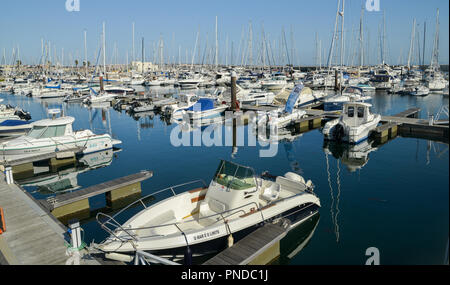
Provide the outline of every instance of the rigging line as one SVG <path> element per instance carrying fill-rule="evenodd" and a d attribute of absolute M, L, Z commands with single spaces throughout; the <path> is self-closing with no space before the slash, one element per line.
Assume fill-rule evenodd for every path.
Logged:
<path fill-rule="evenodd" d="M 331 177 L 330 173 L 329 166 L 328 154 L 326 153 L 325 152 L 326 156 L 327 172 L 328 177 L 328 181 L 330 189 L 330 194 L 332 202 L 330 208 L 331 218 L 334 225 L 334 197 L 333 190 L 331 182 Z"/>
<path fill-rule="evenodd" d="M 339 242 L 339 227 L 337 219 L 338 215 L 340 212 L 339 208 L 340 196 L 341 187 L 340 180 L 340 164 L 338 159 L 337 161 L 337 169 L 338 167 L 337 176 L 337 184 L 338 186 L 336 207 L 335 224 L 335 230 L 336 234 L 337 242 Z"/>

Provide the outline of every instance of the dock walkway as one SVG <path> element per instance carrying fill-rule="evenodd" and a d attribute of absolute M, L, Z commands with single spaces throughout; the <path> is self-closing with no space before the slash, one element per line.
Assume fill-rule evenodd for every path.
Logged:
<path fill-rule="evenodd" d="M 248 235 L 231 247 L 229 247 L 204 263 L 204 265 L 246 265 L 255 263 L 257 258 L 274 246 L 288 233 L 290 224 L 288 220 L 283 220 L 275 224 L 269 223 L 266 224 L 252 233 Z"/>
<path fill-rule="evenodd" d="M 63 225 L 44 208 L 39 205 L 28 193 L 16 184 L 6 184 L 4 174 L 0 171 L 0 206 L 4 212 L 5 225 L 6 231 L 0 235 L 0 264 L 23 265 L 64 265 L 69 258 L 66 254 L 66 248 L 63 236 L 67 228 Z M 96 259 L 83 259 L 82 257 L 80 264 L 85 265 L 95 265 L 99 263 Z"/>

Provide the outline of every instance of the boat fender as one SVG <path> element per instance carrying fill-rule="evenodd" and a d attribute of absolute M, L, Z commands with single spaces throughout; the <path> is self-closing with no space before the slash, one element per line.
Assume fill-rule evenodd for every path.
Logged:
<path fill-rule="evenodd" d="M 234 239 L 231 233 L 228 237 L 228 247 L 232 247 L 234 243 Z"/>

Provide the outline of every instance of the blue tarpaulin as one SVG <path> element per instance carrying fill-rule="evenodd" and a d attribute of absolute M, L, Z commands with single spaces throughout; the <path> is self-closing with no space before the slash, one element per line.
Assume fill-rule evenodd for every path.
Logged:
<path fill-rule="evenodd" d="M 298 84 L 300 85 L 296 85 L 290 95 L 286 103 L 285 110 L 285 112 L 290 113 L 292 113 L 294 107 L 302 90 L 303 90 L 304 86 L 303 84 Z"/>
<path fill-rule="evenodd" d="M 201 98 L 197 101 L 198 102 L 186 110 L 192 111 L 194 110 L 197 111 L 204 111 L 214 109 L 214 101 L 213 99 Z"/>

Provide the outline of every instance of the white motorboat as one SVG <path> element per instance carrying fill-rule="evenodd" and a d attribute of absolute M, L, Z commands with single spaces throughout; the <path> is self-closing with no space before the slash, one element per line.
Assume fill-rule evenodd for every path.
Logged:
<path fill-rule="evenodd" d="M 344 104 L 343 113 L 339 118 L 326 123 L 322 131 L 325 137 L 325 139 L 346 142 L 352 144 L 357 144 L 367 139 L 371 131 L 376 128 L 381 119 L 381 115 L 377 114 L 372 114 L 370 111 L 371 104 L 360 102 L 348 102 Z"/>
<path fill-rule="evenodd" d="M 306 115 L 306 111 L 294 108 L 297 103 L 301 93 L 304 88 L 304 85 L 297 85 L 287 99 L 284 108 L 267 113 L 259 118 L 258 122 L 258 126 L 262 127 L 266 126 L 267 128 L 271 129 L 276 126 L 278 128 L 283 128 L 288 126 L 300 119 Z"/>
<path fill-rule="evenodd" d="M 430 91 L 431 90 L 427 87 L 423 85 L 419 85 L 419 86 L 414 87 L 411 91 L 407 93 L 408 95 L 417 96 L 425 96 L 429 95 Z"/>
<path fill-rule="evenodd" d="M 304 87 L 303 82 L 295 86 L 291 93 L 286 90 L 277 94 L 273 101 L 273 105 L 284 106 L 287 104 L 288 100 L 292 93 L 298 93 L 297 101 L 293 105 L 294 107 L 301 108 L 309 106 L 317 103 L 321 101 L 326 93 L 319 91 L 314 91 L 308 87 Z"/>
<path fill-rule="evenodd" d="M 73 131 L 72 126 L 75 119 L 67 116 L 56 118 L 59 110 L 49 110 L 49 114 L 52 114 L 52 119 L 45 119 L 32 123 L 32 129 L 25 135 L 0 144 L 0 160 L 7 161 L 31 157 L 41 154 L 45 154 L 57 152 L 62 152 L 76 148 L 82 148 L 84 154 L 108 149 L 112 149 L 114 145 L 122 143 L 121 141 L 113 139 L 109 134 L 96 135 L 90 130 Z"/>
<path fill-rule="evenodd" d="M 99 93 L 95 92 L 91 87 L 91 94 L 84 99 L 83 102 L 83 103 L 87 104 L 98 103 L 106 102 L 110 102 L 115 99 L 118 95 L 118 94 L 113 93 L 109 93 L 105 91 L 100 91 Z M 126 95 L 125 92 L 124 95 Z"/>
<path fill-rule="evenodd" d="M 318 212 L 320 201 L 313 191 L 314 187 L 312 182 L 295 173 L 289 172 L 282 176 L 274 176 L 267 174 L 258 177 L 252 168 L 225 161 L 221 161 L 215 175 L 207 187 L 203 181 L 203 187 L 177 194 L 174 193 L 181 188 L 194 187 L 194 182 L 170 187 L 151 194 L 153 195 L 167 191 L 173 191 L 174 196 L 145 208 L 121 225 L 117 221 L 120 215 L 128 209 L 143 205 L 147 197 L 140 199 L 112 217 L 99 213 L 96 218 L 102 228 L 106 230 L 110 235 L 107 239 L 94 246 L 105 253 L 134 253 L 136 249 L 152 253 L 163 257 L 182 258 L 188 245 L 194 257 L 200 256 L 223 250 L 230 235 L 237 241 L 253 231 L 266 222 L 276 222 L 283 218 L 290 219 L 292 228 L 297 226 Z"/>
<path fill-rule="evenodd" d="M 143 102 L 139 102 L 139 101 L 133 103 L 130 108 L 130 111 L 134 113 L 147 112 L 155 110 L 155 105 L 151 103 Z"/>
<path fill-rule="evenodd" d="M 269 90 L 279 90 L 286 86 L 288 84 L 286 78 L 286 76 L 282 75 L 277 75 L 279 76 L 274 76 L 273 78 L 266 80 L 261 81 L 261 88 Z"/>
<path fill-rule="evenodd" d="M 180 94 L 179 97 L 178 102 L 175 104 L 167 105 L 162 111 L 167 115 L 172 115 L 172 117 L 178 117 L 182 115 L 182 111 L 187 109 L 194 105 L 198 100 L 198 96 L 194 94 Z"/>
<path fill-rule="evenodd" d="M 213 119 L 222 116 L 227 108 L 229 108 L 229 106 L 225 104 L 219 104 L 216 100 L 208 98 L 200 98 L 195 104 L 190 107 L 186 109 L 181 111 L 180 117 L 174 119 L 182 118 L 184 120 L 185 118 L 191 121 L 197 121 L 202 120 Z"/>
<path fill-rule="evenodd" d="M 363 90 L 358 87 L 351 86 L 344 89 L 342 93 L 327 97 L 324 100 L 324 111 L 341 111 L 344 103 L 352 101 L 361 102 L 367 101 L 373 98 L 370 96 L 365 96 Z"/>

